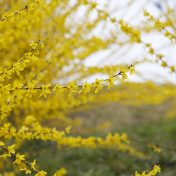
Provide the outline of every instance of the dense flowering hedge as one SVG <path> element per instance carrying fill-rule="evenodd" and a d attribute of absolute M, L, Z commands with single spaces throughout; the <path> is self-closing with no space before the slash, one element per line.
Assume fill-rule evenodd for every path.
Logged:
<path fill-rule="evenodd" d="M 135 66 L 148 60 L 145 56 L 147 54 L 153 57 L 153 62 L 157 63 L 171 72 L 175 73 L 175 66 L 167 62 L 167 58 L 153 47 L 151 43 L 146 42 L 142 37 L 142 33 L 149 33 L 155 30 L 162 34 L 170 40 L 171 44 L 175 43 L 176 35 L 171 31 L 175 29 L 173 16 L 175 12 L 169 7 L 167 11 L 168 16 L 163 20 L 155 17 L 147 11 L 143 12 L 147 23 L 140 26 L 133 26 L 122 19 L 119 20 L 112 16 L 110 12 L 100 8 L 98 4 L 94 1 L 82 0 L 72 1 L 62 0 L 32 0 L 10 1 L 2 0 L 0 3 L 0 53 L 1 60 L 0 75 L 0 138 L 1 158 L 5 160 L 9 158 L 13 165 L 26 174 L 32 174 L 36 176 L 44 176 L 48 174 L 43 170 L 37 168 L 36 160 L 30 161 L 25 155 L 18 153 L 18 144 L 28 140 L 32 140 L 55 141 L 59 147 L 82 147 L 95 148 L 102 147 L 115 149 L 124 152 L 141 157 L 146 157 L 143 153 L 131 146 L 130 141 L 125 133 L 121 134 L 116 133 L 108 135 L 104 138 L 91 136 L 86 138 L 78 136 L 71 136 L 70 132 L 71 126 L 75 126 L 79 124 L 76 120 L 69 118 L 68 113 L 78 108 L 83 108 L 88 104 L 97 104 L 106 102 L 117 101 L 127 103 L 132 103 L 138 105 L 142 103 L 160 103 L 175 95 L 175 86 L 167 85 L 159 87 L 149 81 L 144 84 L 137 83 L 135 84 L 125 82 L 131 74 L 135 74 Z M 143 57 L 143 60 L 133 62 L 129 64 L 119 64 L 87 67 L 84 63 L 94 54 L 100 51 L 107 50 L 112 46 L 122 47 L 128 45 L 132 46 L 137 44 L 145 48 L 146 52 Z M 60 125 L 61 129 L 43 126 L 42 122 L 49 119 L 50 121 L 57 120 Z M 153 176 L 160 172 L 160 167 L 156 165 L 151 171 L 140 174 L 136 172 L 135 176 L 144 175 Z M 95 30 L 101 26 L 103 24 L 103 29 L 107 31 L 109 35 L 101 37 L 95 34 Z M 55 172 L 54 176 L 61 176 L 66 175 L 67 171 L 62 167 Z M 98 74 L 102 74 L 106 77 L 102 79 L 98 77 L 91 82 L 89 78 Z M 115 31 L 107 28 L 109 23 L 114 26 Z M 158 146 L 152 145 L 153 149 L 160 152 Z M 153 97 L 144 96 L 153 91 Z M 80 16 L 80 11 L 85 14 Z M 94 13 L 95 18 L 91 18 Z M 129 101 L 134 99 L 136 100 L 132 102 Z"/>

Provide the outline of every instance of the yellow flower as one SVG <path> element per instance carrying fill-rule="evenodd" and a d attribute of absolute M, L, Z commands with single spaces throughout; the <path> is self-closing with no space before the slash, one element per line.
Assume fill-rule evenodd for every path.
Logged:
<path fill-rule="evenodd" d="M 127 78 L 127 74 L 125 72 L 121 72 L 122 77 L 122 81 L 126 80 Z"/>
<path fill-rule="evenodd" d="M 38 170 L 36 168 L 36 160 L 35 160 L 31 163 L 31 167 L 34 171 Z"/>
<path fill-rule="evenodd" d="M 162 61 L 161 66 L 163 67 L 167 67 L 167 63 L 164 61 Z"/>
<path fill-rule="evenodd" d="M 5 145 L 4 142 L 0 141 L 0 146 L 4 146 Z"/>
<path fill-rule="evenodd" d="M 131 75 L 132 74 L 135 72 L 135 69 L 133 65 L 131 65 L 129 69 Z"/>
<path fill-rule="evenodd" d="M 100 80 L 96 79 L 96 80 L 93 84 L 93 85 L 95 88 L 95 93 L 99 93 L 97 92 L 102 88 L 101 84 L 102 80 Z"/>
<path fill-rule="evenodd" d="M 170 70 L 171 72 L 175 72 L 175 67 L 174 66 L 170 66 Z"/>
<path fill-rule="evenodd" d="M 16 164 L 21 164 L 23 160 L 24 162 L 25 160 L 25 155 L 21 155 L 17 153 L 16 156 L 16 160 L 13 162 Z"/>
<path fill-rule="evenodd" d="M 20 170 L 25 172 L 25 174 L 31 174 L 31 170 L 27 168 L 26 164 L 25 163 L 21 163 L 23 164 L 20 164 Z"/>
<path fill-rule="evenodd" d="M 35 173 L 35 176 L 46 176 L 47 174 L 47 172 L 46 172 L 42 170 L 43 171 L 39 171 L 36 175 Z"/>
<path fill-rule="evenodd" d="M 47 84 L 49 85 L 43 85 L 42 88 L 41 92 L 39 97 L 44 96 L 46 99 L 47 95 L 47 94 L 51 94 L 51 90 L 49 89 L 51 85 L 52 84 Z"/>
<path fill-rule="evenodd" d="M 70 131 L 72 127 L 73 126 L 69 126 L 65 129 L 66 133 L 70 133 Z"/>
<path fill-rule="evenodd" d="M 14 150 L 15 145 L 12 145 L 7 147 L 8 153 L 9 155 L 14 154 L 15 154 L 15 148 Z"/>
<path fill-rule="evenodd" d="M 152 170 L 147 173 L 144 171 L 140 174 L 137 172 L 135 172 L 135 176 L 155 176 L 162 171 L 161 170 L 161 169 L 159 165 L 155 165 Z"/>
<path fill-rule="evenodd" d="M 91 4 L 91 8 L 94 9 L 97 7 L 97 3 L 96 2 L 92 2 Z"/>
<path fill-rule="evenodd" d="M 114 84 L 115 78 L 111 77 L 105 81 L 108 83 L 108 89 L 109 89 L 114 86 Z"/>
<path fill-rule="evenodd" d="M 65 176 L 67 174 L 67 170 L 64 168 L 62 168 L 58 170 L 54 175 L 55 176 Z"/>
<path fill-rule="evenodd" d="M 55 92 L 56 95 L 58 95 L 63 92 L 63 86 L 61 86 L 57 84 L 55 87 L 54 85 L 53 92 Z"/>
<path fill-rule="evenodd" d="M 81 89 L 79 93 L 83 92 L 83 94 L 88 94 L 91 90 L 91 86 L 93 85 L 86 83 L 88 82 L 85 82 L 82 87 L 82 91 Z"/>
<path fill-rule="evenodd" d="M 73 95 L 72 94 L 77 92 L 78 87 L 73 80 L 72 82 L 70 82 L 67 86 L 67 87 L 69 90 L 69 95 Z"/>

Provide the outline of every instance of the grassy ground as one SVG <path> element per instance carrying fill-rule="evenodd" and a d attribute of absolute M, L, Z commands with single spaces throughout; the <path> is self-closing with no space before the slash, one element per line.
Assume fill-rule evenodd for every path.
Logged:
<path fill-rule="evenodd" d="M 148 159 L 141 159 L 137 157 L 124 153 L 117 151 L 109 149 L 61 149 L 59 151 L 55 144 L 51 143 L 45 143 L 38 141 L 27 143 L 22 147 L 22 151 L 27 149 L 31 151 L 31 155 L 30 158 L 36 158 L 40 164 L 41 168 L 47 170 L 50 176 L 55 170 L 61 167 L 65 167 L 68 171 L 68 176 L 129 176 L 135 173 L 135 171 L 150 170 L 154 163 L 159 163 L 161 165 L 162 171 L 161 175 L 166 176 L 172 176 L 176 175 L 176 151 L 164 150 L 159 154 L 155 153 L 148 147 L 146 143 L 152 143 L 157 144 L 165 148 L 176 148 L 176 119 L 167 119 L 161 117 L 163 113 L 159 110 L 153 109 L 148 107 L 142 108 L 136 108 L 136 110 L 128 108 L 128 111 L 133 111 L 134 116 L 133 123 L 128 123 L 123 119 L 118 121 L 118 126 L 114 125 L 115 121 L 117 123 L 116 117 L 119 118 L 119 115 L 112 114 L 113 118 L 109 120 L 113 121 L 113 129 L 112 126 L 106 130 L 95 130 L 96 128 L 92 128 L 93 130 L 88 130 L 84 132 L 84 135 L 93 135 L 102 136 L 106 135 L 108 131 L 117 132 L 126 132 L 132 141 L 131 145 L 132 145 L 141 150 L 148 156 Z M 146 120 L 146 112 L 149 108 L 151 113 L 148 112 L 148 115 L 158 111 L 160 115 L 154 114 L 152 115 L 156 118 L 151 117 Z M 109 110 L 104 108 L 104 114 L 101 115 L 102 111 L 95 110 L 97 114 L 100 113 L 99 117 L 101 116 L 106 119 L 104 116 L 110 112 Z M 137 120 L 140 116 L 144 120 L 139 121 Z M 92 119 L 92 124 L 96 121 Z M 98 119 L 97 123 L 101 122 Z M 90 121 L 88 126 L 91 124 Z M 159 109 L 159 107 L 155 107 Z M 89 114 L 90 112 L 86 112 Z"/>

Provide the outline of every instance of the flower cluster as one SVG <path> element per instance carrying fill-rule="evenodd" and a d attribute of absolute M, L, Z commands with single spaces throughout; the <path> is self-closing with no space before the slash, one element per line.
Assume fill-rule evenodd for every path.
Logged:
<path fill-rule="evenodd" d="M 147 172 L 145 172 L 145 171 L 140 174 L 137 172 L 136 171 L 135 176 L 154 176 L 159 175 L 157 174 L 161 172 L 161 169 L 159 165 L 154 165 L 153 169 L 151 171 Z"/>
<path fill-rule="evenodd" d="M 32 162 L 31 163 L 26 160 L 24 155 L 17 153 L 16 154 L 15 146 L 14 144 L 6 147 L 4 143 L 5 142 L 0 141 L 0 149 L 2 149 L 4 153 L 0 155 L 0 157 L 4 159 L 6 158 L 10 158 L 14 160 L 13 164 L 16 165 L 17 165 L 18 168 L 26 174 L 24 175 L 32 175 L 30 174 L 35 173 L 35 176 L 46 176 L 47 174 L 48 173 L 42 170 L 38 170 L 36 164 L 36 160 L 35 160 Z M 64 168 L 62 168 L 55 172 L 53 176 L 65 176 L 66 172 L 66 169 Z"/>

